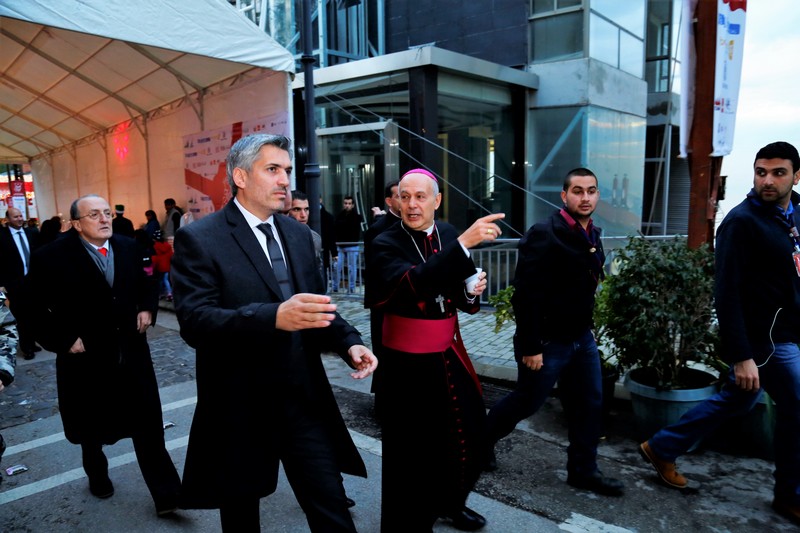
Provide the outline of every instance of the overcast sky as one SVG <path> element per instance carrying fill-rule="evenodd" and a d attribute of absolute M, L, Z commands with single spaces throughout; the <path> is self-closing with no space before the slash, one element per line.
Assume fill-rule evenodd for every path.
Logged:
<path fill-rule="evenodd" d="M 771 142 L 781 140 L 789 142 L 800 149 L 800 43 L 800 2 L 796 0 L 749 0 L 747 5 L 745 40 L 742 73 L 732 153 L 723 159 L 722 174 L 728 176 L 726 198 L 721 204 L 719 220 L 731 208 L 740 202 L 752 186 L 754 157 L 759 148 Z"/>

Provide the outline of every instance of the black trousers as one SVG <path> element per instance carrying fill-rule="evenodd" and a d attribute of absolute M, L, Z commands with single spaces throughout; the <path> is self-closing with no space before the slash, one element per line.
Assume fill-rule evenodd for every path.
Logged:
<path fill-rule="evenodd" d="M 357 531 L 347 506 L 341 470 L 335 455 L 332 441 L 329 437 L 322 420 L 294 402 L 286 401 L 284 414 L 280 429 L 282 443 L 280 457 L 284 470 L 298 502 L 305 513 L 311 531 L 315 533 L 352 532 Z M 220 518 L 223 533 L 256 533 L 260 531 L 259 498 L 243 501 L 232 501 L 223 503 L 220 509 Z"/>
<path fill-rule="evenodd" d="M 132 439 L 137 460 L 145 482 L 151 494 L 157 509 L 165 509 L 177 506 L 181 483 L 179 475 L 166 449 L 162 431 L 145 433 L 134 436 Z M 82 443 L 83 467 L 90 480 L 108 478 L 108 464 L 107 459 L 102 449 L 102 443 Z"/>

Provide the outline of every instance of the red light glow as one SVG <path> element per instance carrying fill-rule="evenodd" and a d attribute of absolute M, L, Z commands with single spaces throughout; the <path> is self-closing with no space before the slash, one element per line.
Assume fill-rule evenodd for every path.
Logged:
<path fill-rule="evenodd" d="M 128 154 L 128 134 L 118 136 L 113 138 L 114 148 L 117 156 L 119 160 L 124 161 Z"/>

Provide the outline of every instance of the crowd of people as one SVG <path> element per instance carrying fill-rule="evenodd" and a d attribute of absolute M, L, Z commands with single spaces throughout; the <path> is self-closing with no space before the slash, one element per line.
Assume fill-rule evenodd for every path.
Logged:
<path fill-rule="evenodd" d="M 134 231 L 123 206 L 92 194 L 75 199 L 69 212 L 71 228 L 42 245 L 41 233 L 26 227 L 20 211 L 10 207 L 0 241 L 3 248 L 1 287 L 17 320 L 20 355 L 30 359 L 39 345 L 56 354 L 59 406 L 67 440 L 80 446 L 91 495 L 106 499 L 115 493 L 102 447 L 129 437 L 159 517 L 184 509 L 219 509 L 222 531 L 260 531 L 259 500 L 276 491 L 280 463 L 312 531 L 356 531 L 341 474 L 367 476 L 365 465 L 344 423 L 320 358 L 322 352 L 338 354 L 357 380 L 371 376 L 382 435 L 381 531 L 429 532 L 442 517 L 459 530 L 481 530 L 488 521 L 465 504 L 481 473 L 498 468 L 493 447 L 522 420 L 538 411 L 557 381 L 568 421 L 567 484 L 605 496 L 624 496 L 624 482 L 600 472 L 597 461 L 602 399 L 600 361 L 592 323 L 595 292 L 605 273 L 601 231 L 591 220 L 600 196 L 600 179 L 588 168 L 577 167 L 566 174 L 561 193 L 562 207 L 532 226 L 520 241 L 514 284 L 516 388 L 487 412 L 479 380 L 460 335 L 458 313 L 476 313 L 489 279 L 472 261 L 470 250 L 501 237 L 502 212 L 481 217 L 463 232 L 435 217 L 442 198 L 437 177 L 425 168 L 412 169 L 385 189 L 386 204 L 364 236 L 366 306 L 371 313 L 372 349 L 338 312 L 328 293 L 326 268 L 334 270 L 334 290 L 354 290 L 361 225 L 352 197 L 345 196 L 343 210 L 332 222 L 334 242 L 309 228 L 310 199 L 300 190 L 290 190 L 292 165 L 290 140 L 279 135 L 253 134 L 233 144 L 225 162 L 232 198 L 221 210 L 187 225 L 173 199 L 166 199 L 163 225 L 150 210 L 145 225 Z M 724 353 L 731 369 L 723 390 L 639 446 L 640 453 L 668 487 L 684 490 L 690 482 L 677 471 L 675 460 L 722 421 L 752 408 L 763 388 L 777 401 L 774 510 L 800 524 L 800 235 L 796 228 L 800 156 L 792 145 L 778 141 L 755 154 L 753 191 L 724 219 L 717 236 L 716 300 Z M 182 338 L 196 350 L 197 402 L 181 478 L 165 448 L 160 399 L 145 331 L 156 323 L 159 295 L 173 300 Z M 13 357 L 0 358 L 0 391 L 13 380 Z M 221 354 L 251 354 L 234 365 L 220 365 Z M 346 264 L 350 275 L 344 280 L 341 266 L 325 265 L 325 256 Z M 75 290 L 95 297 L 75 300 Z M 95 316 L 90 326 L 80 318 Z"/>

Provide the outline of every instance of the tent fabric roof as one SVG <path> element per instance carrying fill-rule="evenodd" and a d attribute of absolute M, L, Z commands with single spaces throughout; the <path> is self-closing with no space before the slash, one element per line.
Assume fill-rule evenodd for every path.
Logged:
<path fill-rule="evenodd" d="M 189 2 L 166 2 L 158 0 L 4 0 L 0 4 L 0 162 L 24 162 L 172 103 L 256 67 L 294 74 L 295 62 L 293 56 L 224 0 L 193 0 Z"/>

